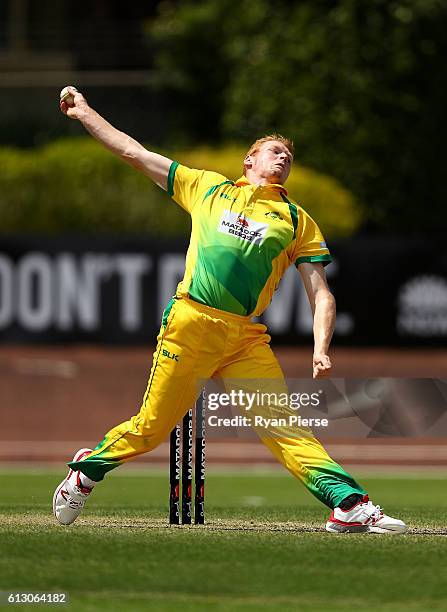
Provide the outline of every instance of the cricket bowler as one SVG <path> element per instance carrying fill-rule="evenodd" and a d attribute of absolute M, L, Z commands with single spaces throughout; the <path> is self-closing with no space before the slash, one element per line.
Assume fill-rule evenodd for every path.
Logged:
<path fill-rule="evenodd" d="M 140 454 L 150 452 L 168 437 L 171 431 L 197 399 L 198 381 L 216 377 L 223 379 L 260 379 L 284 381 L 284 375 L 270 346 L 266 326 L 251 321 L 266 309 L 281 278 L 291 263 L 296 266 L 301 276 L 313 313 L 314 326 L 313 378 L 327 377 L 332 369 L 328 352 L 335 322 L 335 301 L 327 285 L 324 267 L 332 259 L 316 222 L 290 196 L 284 186 L 289 175 L 294 153 L 293 142 L 277 134 L 258 139 L 249 149 L 243 161 L 243 175 L 235 182 L 216 172 L 191 168 L 146 149 L 131 137 L 116 129 L 89 106 L 83 94 L 68 86 L 68 93 L 60 103 L 61 111 L 72 119 L 79 120 L 88 132 L 114 154 L 150 178 L 190 214 L 192 221 L 191 239 L 187 253 L 184 277 L 164 312 L 147 388 L 138 414 L 113 428 L 94 449 L 80 449 L 69 464 L 69 474 L 56 489 L 53 500 L 54 515 L 60 524 L 67 525 L 75 521 L 96 484 L 103 480 L 106 473 Z M 365 490 L 329 456 L 319 441 L 312 435 L 299 436 L 266 436 L 261 438 L 278 460 L 315 496 L 332 510 L 326 525 L 327 532 L 403 533 L 408 529 L 402 521 L 388 516 L 370 501 Z"/>

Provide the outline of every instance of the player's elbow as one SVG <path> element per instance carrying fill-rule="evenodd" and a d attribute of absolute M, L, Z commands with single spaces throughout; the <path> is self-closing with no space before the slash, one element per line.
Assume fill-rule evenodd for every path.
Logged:
<path fill-rule="evenodd" d="M 143 147 L 132 138 L 128 136 L 121 154 L 122 159 L 131 165 L 138 169 L 141 169 L 143 165 L 142 152 Z"/>

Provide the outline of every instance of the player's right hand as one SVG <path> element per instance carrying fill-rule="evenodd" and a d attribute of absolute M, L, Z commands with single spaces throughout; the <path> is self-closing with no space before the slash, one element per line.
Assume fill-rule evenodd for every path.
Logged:
<path fill-rule="evenodd" d="M 323 353 L 314 353 L 313 358 L 313 379 L 321 378 L 325 378 L 330 376 L 332 365 L 331 361 L 329 356 Z"/>
<path fill-rule="evenodd" d="M 76 119 L 80 120 L 88 107 L 87 101 L 82 94 L 74 88 L 68 86 L 68 90 L 73 94 L 73 105 L 68 105 L 67 102 L 60 100 L 60 108 L 63 113 L 72 119 Z"/>

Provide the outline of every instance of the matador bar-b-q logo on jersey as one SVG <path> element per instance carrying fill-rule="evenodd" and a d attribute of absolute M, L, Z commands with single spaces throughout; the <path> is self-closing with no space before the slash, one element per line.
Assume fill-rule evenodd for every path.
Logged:
<path fill-rule="evenodd" d="M 260 245 L 265 235 L 268 225 L 254 221 L 239 214 L 228 210 L 224 210 L 217 228 L 219 232 L 237 237 L 249 242 Z"/>

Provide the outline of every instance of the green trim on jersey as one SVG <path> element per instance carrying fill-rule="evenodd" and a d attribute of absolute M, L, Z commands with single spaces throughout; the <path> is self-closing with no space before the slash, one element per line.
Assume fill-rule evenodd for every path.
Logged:
<path fill-rule="evenodd" d="M 332 260 L 332 259 L 331 255 L 327 254 L 323 254 L 325 255 L 306 256 L 300 257 L 295 261 L 295 264 L 296 268 L 299 264 L 304 263 L 310 263 L 321 262 L 325 265 L 329 264 Z"/>
<path fill-rule="evenodd" d="M 227 180 L 219 184 L 213 186 L 209 188 L 207 192 L 205 194 L 203 200 L 204 201 L 210 196 L 219 188 L 224 185 L 225 185 L 229 184 L 234 185 L 234 182 L 229 180 Z"/>
<path fill-rule="evenodd" d="M 179 167 L 179 162 L 173 161 L 170 167 L 168 175 L 167 184 L 167 191 L 168 195 L 172 197 L 174 194 L 174 181 L 175 175 L 178 165 Z"/>
<path fill-rule="evenodd" d="M 288 204 L 289 208 L 289 210 L 293 225 L 294 229 L 293 238 L 291 239 L 295 239 L 298 225 L 298 211 L 296 205 L 291 202 L 290 201 L 285 195 L 286 194 L 281 193 L 281 196 L 283 200 L 284 201 Z"/>

